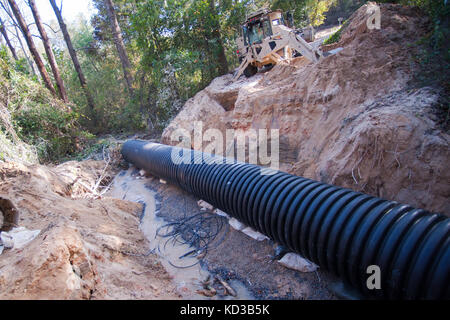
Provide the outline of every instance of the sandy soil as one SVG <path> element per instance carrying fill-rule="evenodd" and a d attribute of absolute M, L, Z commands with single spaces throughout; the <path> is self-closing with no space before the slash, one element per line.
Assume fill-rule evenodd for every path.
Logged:
<path fill-rule="evenodd" d="M 103 176 L 101 185 L 107 185 L 115 173 L 111 168 L 105 169 L 105 161 L 86 161 L 84 162 L 69 162 L 54 168 L 37 165 L 27 166 L 11 163 L 0 163 L 0 198 L 9 200 L 19 213 L 18 226 L 33 230 L 40 230 L 39 235 L 22 249 L 6 249 L 0 256 L 0 299 L 175 299 L 180 297 L 171 279 L 156 255 L 148 253 L 148 242 L 138 228 L 142 205 L 137 203 L 95 195 L 90 190 L 102 191 L 102 187 L 96 188 L 98 177 Z M 2 212 L 7 210 L 1 207 Z"/>

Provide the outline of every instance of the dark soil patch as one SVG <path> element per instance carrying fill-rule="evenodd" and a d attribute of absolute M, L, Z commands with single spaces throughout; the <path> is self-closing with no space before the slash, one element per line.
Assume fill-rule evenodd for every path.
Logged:
<path fill-rule="evenodd" d="M 214 275 L 218 275 L 225 280 L 238 280 L 245 284 L 256 299 L 336 299 L 335 295 L 330 291 L 329 286 L 338 280 L 334 276 L 321 270 L 311 273 L 302 273 L 288 269 L 278 264 L 273 258 L 276 244 L 268 240 L 259 242 L 238 231 L 231 228 L 224 228 L 226 233 L 219 245 L 208 251 L 207 255 L 202 259 L 202 265 Z M 160 203 L 158 215 L 166 220 L 171 221 L 198 213 L 200 209 L 197 204 L 198 199 L 176 187 L 172 185 L 160 183 L 159 179 L 152 178 L 147 181 L 146 186 L 157 192 L 157 199 Z M 220 234 L 217 239 L 222 239 Z"/>

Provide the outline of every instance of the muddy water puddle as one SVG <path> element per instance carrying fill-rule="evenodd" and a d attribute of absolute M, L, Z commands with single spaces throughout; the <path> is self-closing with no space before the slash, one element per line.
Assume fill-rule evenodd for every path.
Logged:
<path fill-rule="evenodd" d="M 185 299 L 255 299 L 244 285 L 239 281 L 235 280 L 230 281 L 229 283 L 236 293 L 236 297 L 228 296 L 215 296 L 209 298 L 195 292 L 201 288 L 201 282 L 209 277 L 213 279 L 212 275 L 198 263 L 197 257 L 187 256 L 182 259 L 178 258 L 195 249 L 189 246 L 189 245 L 171 241 L 157 236 L 157 230 L 168 223 L 162 218 L 157 216 L 157 210 L 158 204 L 156 198 L 156 192 L 145 186 L 149 179 L 138 175 L 136 168 L 131 168 L 126 171 L 123 171 L 116 176 L 109 192 L 108 196 L 124 200 L 142 203 L 144 207 L 139 228 L 150 243 L 150 249 L 161 257 L 161 262 L 176 284 L 178 293 Z"/>

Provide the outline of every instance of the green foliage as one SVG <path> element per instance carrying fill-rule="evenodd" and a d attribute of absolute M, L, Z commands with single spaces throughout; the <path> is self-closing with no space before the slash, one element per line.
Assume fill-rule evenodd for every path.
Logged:
<path fill-rule="evenodd" d="M 55 161 L 64 156 L 70 155 L 77 149 L 74 143 L 77 139 L 77 133 L 78 129 L 76 125 L 77 114 L 73 112 L 68 112 L 56 109 L 52 106 L 48 104 L 38 104 L 28 109 L 19 109 L 14 113 L 13 118 L 15 125 L 18 129 L 19 136 L 29 143 L 37 146 L 40 158 L 45 161 Z"/>
<path fill-rule="evenodd" d="M 342 27 L 340 28 L 326 39 L 323 43 L 325 45 L 326 45 L 338 42 L 340 40 L 342 32 Z"/>
<path fill-rule="evenodd" d="M 95 101 L 95 115 L 97 120 L 96 127 L 96 133 L 140 130 L 146 127 L 139 113 L 139 104 L 136 100 L 130 99 L 124 81 L 121 63 L 116 54 L 114 43 L 100 43 L 94 36 L 94 29 L 90 27 L 87 21 L 81 19 L 69 26 L 74 48 L 75 48 L 84 74 L 87 80 L 88 87 Z M 87 104 L 86 97 L 80 85 L 78 75 L 67 52 L 54 48 L 55 56 L 63 78 L 69 98 L 74 104 L 73 108 L 79 115 L 79 123 L 84 127 L 89 127 L 90 121 L 89 115 L 90 111 Z"/>
<path fill-rule="evenodd" d="M 105 155 L 110 154 L 111 151 L 120 148 L 121 143 L 114 138 L 110 136 L 102 136 L 104 137 L 94 138 L 90 139 L 90 142 L 84 147 L 82 151 L 67 159 L 68 160 L 75 160 L 80 161 L 89 159 L 100 160 L 105 160 Z"/>
<path fill-rule="evenodd" d="M 21 141 L 12 139 L 10 134 L 7 133 L 1 125 L 0 128 L 0 161 L 9 161 L 22 162 L 28 164 L 35 164 L 39 161 L 36 148 Z"/>
<path fill-rule="evenodd" d="M 40 161 L 49 162 L 56 162 L 61 158 L 72 154 L 78 151 L 86 141 L 80 133 L 82 131 L 78 123 L 79 114 L 71 110 L 59 100 L 53 97 L 44 86 L 30 78 L 28 74 L 16 70 L 17 64 L 12 63 L 10 58 L 3 59 L 4 55 L 0 51 L 0 115 L 0 139 L 2 143 L 0 150 L 4 158 L 16 158 L 21 156 L 13 157 L 17 150 L 25 149 L 22 158 L 28 162 L 35 162 L 32 154 L 37 154 Z"/>
<path fill-rule="evenodd" d="M 333 2 L 332 0 L 314 1 L 264 1 L 244 0 L 240 1 L 222 0 L 158 0 L 152 1 L 138 0 L 131 6 L 125 1 L 115 1 L 118 18 L 128 46 L 128 52 L 138 58 L 135 63 L 136 86 L 138 95 L 134 103 L 139 103 L 139 108 L 127 105 L 126 109 L 132 114 L 139 109 L 139 117 L 131 117 L 139 126 L 143 120 L 153 124 L 153 130 L 161 130 L 176 113 L 184 102 L 206 86 L 216 77 L 223 74 L 225 69 L 238 67 L 236 40 L 240 33 L 241 25 L 249 12 L 264 6 L 294 10 L 298 9 L 300 20 L 308 20 L 308 14 L 316 26 L 323 21 L 323 15 Z M 114 48 L 103 1 L 95 0 L 94 3 L 99 13 L 92 19 L 95 37 L 100 41 L 102 48 L 106 48 L 114 54 Z M 116 126 L 121 122 L 109 121 Z"/>
<path fill-rule="evenodd" d="M 304 27 L 310 24 L 317 26 L 322 24 L 329 9 L 339 6 L 339 13 L 346 8 L 353 8 L 365 1 L 347 0 L 157 0 L 152 1 L 142 0 L 114 0 L 115 9 L 132 68 L 134 95 L 128 92 L 121 65 L 113 39 L 111 24 L 103 0 L 93 0 L 93 4 L 98 11 L 91 20 L 92 28 L 87 21 L 81 20 L 69 25 L 71 36 L 90 90 L 95 100 L 95 116 L 98 121 L 96 127 L 97 133 L 122 132 L 150 129 L 159 133 L 177 113 L 185 101 L 205 87 L 216 77 L 238 66 L 236 51 L 236 39 L 240 33 L 241 25 L 248 13 L 264 6 L 293 13 L 296 27 Z M 89 123 L 87 102 L 70 58 L 66 52 L 55 48 L 56 55 L 70 99 L 74 104 L 73 110 L 79 115 L 77 122 L 86 127 Z M 427 0 L 403 0 L 402 3 L 418 5 L 435 18 L 435 29 L 430 36 L 430 46 L 442 48 L 446 46 L 448 37 L 443 20 L 442 8 L 434 4 L 444 2 Z M 326 44 L 333 43 L 339 40 L 343 27 L 326 40 Z M 440 54 L 445 52 L 448 59 L 449 51 L 439 49 Z"/>
<path fill-rule="evenodd" d="M 130 71 L 134 79 L 132 95 L 128 90 L 112 35 L 111 24 L 103 0 L 92 0 L 98 12 L 93 17 L 90 24 L 81 17 L 69 26 L 71 37 L 90 91 L 95 102 L 96 133 L 127 132 L 150 129 L 158 134 L 177 113 L 185 101 L 205 87 L 216 77 L 239 65 L 236 53 L 236 38 L 240 35 L 242 23 L 250 12 L 263 7 L 292 12 L 297 29 L 309 25 L 320 26 L 330 8 L 352 8 L 365 1 L 347 0 L 136 0 L 114 0 L 116 12 L 126 47 L 132 66 Z M 0 143 L 0 159 L 23 158 L 30 162 L 37 161 L 37 154 L 41 161 L 56 161 L 76 156 L 80 159 L 105 147 L 105 142 L 94 142 L 94 137 L 82 128 L 88 128 L 91 122 L 87 101 L 70 57 L 64 45 L 53 47 L 55 55 L 71 104 L 70 109 L 50 94 L 31 73 L 29 65 L 23 57 L 14 62 L 5 46 L 0 47 Z M 431 17 L 432 25 L 429 35 L 415 45 L 416 60 L 422 67 L 422 72 L 416 76 L 420 81 L 428 82 L 432 79 L 443 84 L 448 93 L 450 89 L 449 75 L 450 61 L 449 23 L 450 9 L 444 0 L 388 0 L 397 3 L 417 6 Z M 329 38 L 323 43 L 328 44 L 338 42 L 347 22 Z M 449 119 L 449 102 L 444 100 L 441 104 L 442 113 Z"/>
<path fill-rule="evenodd" d="M 0 59 L 4 61 L 2 62 L 9 66 L 13 66 L 11 68 L 18 72 L 22 74 L 31 75 L 31 73 L 30 68 L 26 59 L 24 58 L 19 58 L 18 60 L 14 60 L 9 54 L 9 51 L 6 46 L 0 46 Z M 3 72 L 9 72 L 10 67 L 4 67 L 2 68 Z"/>
<path fill-rule="evenodd" d="M 98 13 L 91 18 L 92 30 L 82 21 L 70 26 L 73 41 L 90 88 L 95 100 L 95 111 L 101 132 L 111 132 L 141 130 L 147 127 L 159 133 L 177 113 L 185 101 L 205 87 L 216 77 L 238 66 L 236 39 L 247 14 L 263 6 L 293 11 L 299 26 L 308 24 L 310 19 L 316 26 L 323 21 L 324 14 L 335 0 L 314 1 L 310 0 L 267 0 L 156 0 L 152 1 L 142 0 L 129 1 L 123 0 L 114 0 L 116 14 L 132 65 L 134 96 L 130 97 L 126 87 L 121 65 L 113 39 L 111 23 L 103 0 L 92 0 Z M 64 78 L 70 98 L 76 105 L 83 125 L 87 124 L 87 108 L 84 95 L 78 83 L 77 75 L 65 53 L 57 57 L 63 69 Z"/>
<path fill-rule="evenodd" d="M 325 19 L 325 15 L 328 10 L 335 1 L 336 0 L 322 0 L 320 1 L 312 1 L 310 2 L 308 8 L 308 16 L 310 24 L 315 27 L 320 25 L 323 24 L 323 23 Z"/>
<path fill-rule="evenodd" d="M 6 46 L 2 45 L 0 47 L 0 60 L 1 58 L 4 62 L 5 61 L 9 62 L 9 57 Z"/>
<path fill-rule="evenodd" d="M 26 59 L 24 58 L 19 58 L 19 59 L 15 61 L 15 70 L 23 74 L 30 75 L 31 77 L 31 72 L 30 67 Z"/>
<path fill-rule="evenodd" d="M 336 0 L 276 0 L 271 2 L 271 9 L 281 9 L 285 11 L 289 11 L 293 12 L 295 22 L 297 27 L 305 27 L 309 25 L 316 27 L 324 23 L 326 13 L 330 8 L 330 7 L 336 3 Z"/>
<path fill-rule="evenodd" d="M 212 79 L 221 74 L 221 65 L 218 58 L 224 48 L 220 30 L 219 8 L 211 6 L 212 1 L 175 1 L 137 1 L 135 12 L 130 18 L 129 34 L 133 34 L 136 41 L 136 46 L 142 54 L 140 62 L 141 67 L 146 74 L 145 78 L 148 84 L 148 88 L 142 88 L 142 100 L 147 101 L 143 108 L 150 111 L 150 121 L 160 129 L 174 115 L 184 101 L 206 86 Z"/>
<path fill-rule="evenodd" d="M 323 43 L 325 45 L 331 44 L 333 43 L 337 43 L 340 39 L 343 31 L 347 25 L 348 24 L 348 20 L 345 20 L 338 30 L 329 36 Z"/>

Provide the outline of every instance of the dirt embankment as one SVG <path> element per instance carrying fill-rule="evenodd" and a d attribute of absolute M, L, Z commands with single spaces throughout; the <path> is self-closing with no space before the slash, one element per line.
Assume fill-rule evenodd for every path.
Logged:
<path fill-rule="evenodd" d="M 381 4 L 381 29 L 368 29 L 366 22 L 370 14 L 366 10 L 376 4 L 369 3 L 353 14 L 339 42 L 331 47 L 343 47 L 341 51 L 313 65 L 301 58 L 288 65 L 277 65 L 269 72 L 231 83 L 232 74 L 215 79 L 209 86 L 187 102 L 182 110 L 163 133 L 162 142 L 169 144 L 178 144 L 170 138 L 177 128 L 184 128 L 192 133 L 194 129 L 194 121 L 203 121 L 203 129 L 216 128 L 222 131 L 225 137 L 225 129 L 246 130 L 268 128 L 279 129 L 281 169 L 295 174 L 438 212 L 450 215 L 449 134 L 439 128 L 434 108 L 439 97 L 439 89 L 432 88 L 411 89 L 411 81 L 417 69 L 412 58 L 413 44 L 429 32 L 429 20 L 414 8 L 389 4 Z"/>
<path fill-rule="evenodd" d="M 102 186 L 108 184 L 114 174 L 110 167 L 105 169 L 105 161 L 86 161 L 84 162 L 69 162 L 54 168 L 37 165 L 31 166 L 0 162 L 0 205 L 6 203 L 14 205 L 19 216 L 16 222 L 19 226 L 32 230 L 40 230 L 38 236 L 24 247 L 4 250 L 0 257 L 0 299 L 169 299 L 178 297 L 169 276 L 154 254 L 148 254 L 148 243 L 138 228 L 142 205 L 136 203 L 100 196 Z M 11 208 L 0 207 L 3 213 L 11 212 Z"/>

